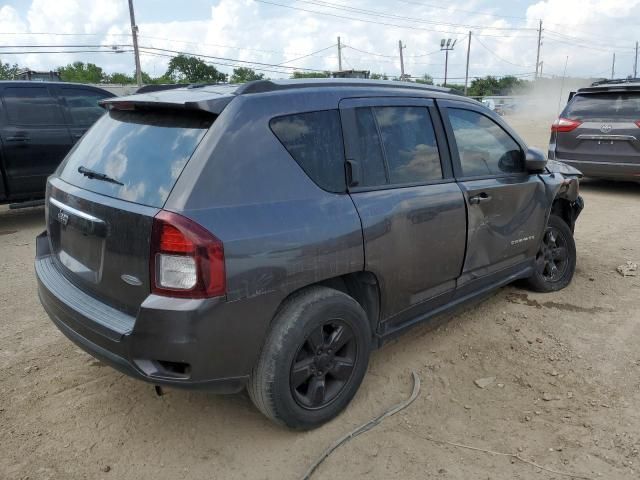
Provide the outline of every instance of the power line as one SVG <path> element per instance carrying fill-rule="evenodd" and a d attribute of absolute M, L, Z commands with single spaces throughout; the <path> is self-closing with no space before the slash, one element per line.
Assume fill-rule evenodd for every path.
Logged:
<path fill-rule="evenodd" d="M 129 37 L 131 36 L 130 32 L 129 34 L 93 33 L 71 33 L 49 32 L 0 32 L 0 35 L 10 35 L 25 36 L 36 35 L 59 36 L 120 36 L 124 36 Z"/>
<path fill-rule="evenodd" d="M 306 55 L 301 56 L 290 60 L 288 60 L 277 65 L 283 65 L 286 63 L 288 63 L 306 58 L 313 56 L 318 53 L 320 53 L 329 49 L 331 49 L 337 46 L 337 44 L 332 45 Z"/>
<path fill-rule="evenodd" d="M 168 58 L 172 58 L 175 56 L 167 53 L 151 52 L 146 51 L 145 48 L 141 46 L 141 55 L 153 56 L 160 57 Z M 287 71 L 277 70 L 261 67 L 252 67 L 252 69 L 258 71 L 274 73 L 283 74 L 291 74 L 291 71 Z M 240 65 L 231 63 L 221 62 L 217 62 L 202 60 L 205 63 L 212 65 L 217 65 L 228 66 L 233 68 L 246 67 L 246 65 Z"/>
<path fill-rule="evenodd" d="M 71 45 L 63 44 L 41 44 L 35 45 L 32 44 L 28 45 L 0 45 L 0 48 L 102 48 L 125 47 L 132 47 L 132 44 L 106 44 L 82 45 L 75 44 Z"/>
<path fill-rule="evenodd" d="M 348 20 L 393 27 L 403 29 L 434 32 L 455 35 L 459 35 L 463 32 L 458 32 L 443 30 L 433 29 L 408 25 L 400 25 L 392 23 L 359 18 L 354 18 L 350 16 L 336 14 L 287 5 L 264 0 L 253 0 L 256 2 L 284 8 L 333 17 Z M 517 35 L 504 35 L 482 34 L 476 34 L 483 36 L 490 37 L 513 38 L 511 37 L 526 38 L 528 37 Z"/>
<path fill-rule="evenodd" d="M 190 52 L 167 49 L 146 46 L 143 48 L 150 50 L 171 53 L 180 55 L 181 54 L 218 60 L 235 62 L 239 63 L 274 67 L 278 67 L 283 69 L 300 70 L 315 72 L 323 72 L 325 70 L 290 66 L 261 62 L 243 60 L 202 54 Z"/>
<path fill-rule="evenodd" d="M 528 28 L 480 26 L 446 22 L 432 20 L 428 20 L 418 17 L 405 16 L 387 13 L 368 9 L 352 7 L 344 5 L 332 3 L 324 0 L 294 0 L 298 2 L 344 11 L 354 12 L 377 17 L 388 18 L 406 21 L 410 21 L 428 24 L 458 27 L 482 29 L 499 30 L 535 30 Z"/>
<path fill-rule="evenodd" d="M 257 49 L 255 48 L 241 47 L 228 45 L 207 43 L 175 39 L 152 36 L 144 35 L 139 35 L 139 38 L 154 40 L 164 41 L 176 43 L 181 43 L 201 46 L 205 46 L 223 48 L 228 48 L 232 49 L 250 51 L 264 53 L 268 53 L 283 54 L 287 52 L 280 50 Z M 296 55 L 305 55 L 301 52 L 291 52 L 291 54 Z M 328 58 L 326 57 L 319 57 L 322 58 Z"/>
<path fill-rule="evenodd" d="M 523 65 L 514 63 L 501 57 L 488 47 L 481 41 L 477 38 L 476 39 L 476 40 L 481 46 L 495 57 L 501 61 L 508 64 L 518 67 L 525 68 L 530 68 L 533 66 L 527 65 Z"/>
<path fill-rule="evenodd" d="M 7 52 L 3 51 L 1 55 L 14 55 L 37 54 L 63 54 L 86 53 L 104 53 L 111 54 L 128 53 L 134 50 L 110 50 L 68 50 L 64 51 L 60 50 L 44 50 L 22 51 L 15 51 Z"/>
<path fill-rule="evenodd" d="M 609 51 L 613 49 L 628 49 L 632 50 L 635 48 L 632 46 L 625 46 L 599 43 L 592 40 L 566 34 L 547 29 L 546 32 L 554 35 L 558 37 L 576 41 L 584 43 L 588 42 L 595 46 L 599 46 L 605 48 Z"/>
<path fill-rule="evenodd" d="M 428 7 L 438 9 L 449 11 L 456 11 L 460 12 L 494 17 L 503 18 L 517 19 L 522 20 L 528 20 L 526 17 L 514 16 L 497 14 L 493 13 L 474 11 L 455 8 L 447 7 L 420 2 L 405 0 L 396 0 L 402 3 Z"/>

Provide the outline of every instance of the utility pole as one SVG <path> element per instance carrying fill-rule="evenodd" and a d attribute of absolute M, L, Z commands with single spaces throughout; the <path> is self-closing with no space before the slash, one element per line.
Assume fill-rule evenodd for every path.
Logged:
<path fill-rule="evenodd" d="M 338 57 L 338 70 L 341 71 L 342 71 L 342 57 L 341 52 L 342 48 L 341 44 L 341 40 L 340 36 L 337 37 Z"/>
<path fill-rule="evenodd" d="M 402 81 L 406 80 L 405 79 L 404 63 L 403 56 L 403 48 L 406 48 L 406 46 L 403 46 L 402 42 L 403 41 L 399 40 L 399 45 L 400 65 L 401 72 L 400 79 Z"/>
<path fill-rule="evenodd" d="M 445 69 L 444 82 L 443 86 L 445 86 L 446 88 L 448 73 L 448 59 L 449 51 L 453 50 L 457 40 L 453 40 L 453 44 L 451 38 L 446 39 L 442 38 L 441 41 L 441 51 L 445 51 Z"/>
<path fill-rule="evenodd" d="M 473 32 L 469 31 L 468 38 L 468 45 L 466 61 L 466 68 L 465 81 L 464 94 L 466 97 L 468 88 L 469 66 L 470 58 L 471 38 Z"/>
<path fill-rule="evenodd" d="M 539 77 L 542 77 L 543 75 L 543 63 L 545 62 L 541 61 L 540 64 Z"/>
<path fill-rule="evenodd" d="M 538 40 L 537 48 L 536 65 L 535 75 L 534 79 L 537 79 L 539 74 L 540 59 L 540 55 L 542 40 L 542 20 L 539 21 Z"/>
<path fill-rule="evenodd" d="M 616 55 L 614 51 L 613 56 L 612 66 L 611 73 L 611 79 L 614 79 L 615 77 L 615 67 Z"/>
<path fill-rule="evenodd" d="M 133 0 L 128 0 L 129 6 L 130 19 L 134 52 L 135 59 L 136 75 L 137 85 L 140 86 L 142 85 L 142 81 L 140 59 L 138 45 L 137 36 L 138 28 L 135 21 L 134 9 L 133 4 Z"/>
<path fill-rule="evenodd" d="M 635 48 L 635 52 L 634 69 L 634 73 L 633 77 L 634 79 L 637 78 L 637 74 L 638 58 L 638 50 L 639 44 L 638 46 L 638 41 L 636 41 Z"/>

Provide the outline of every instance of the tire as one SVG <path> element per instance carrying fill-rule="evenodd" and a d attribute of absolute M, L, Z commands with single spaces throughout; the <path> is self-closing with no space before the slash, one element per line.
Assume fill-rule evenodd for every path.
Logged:
<path fill-rule="evenodd" d="M 250 376 L 247 389 L 252 401 L 262 413 L 275 422 L 293 429 L 304 430 L 315 428 L 337 416 L 349 403 L 358 389 L 367 369 L 372 340 L 371 328 L 364 310 L 353 298 L 339 291 L 324 287 L 311 287 L 294 295 L 285 302 L 276 316 L 257 363 Z"/>
<path fill-rule="evenodd" d="M 536 256 L 535 272 L 527 281 L 528 288 L 538 292 L 551 292 L 563 289 L 570 283 L 574 274 L 576 265 L 576 249 L 573 235 L 570 228 L 561 217 L 551 214 L 541 242 L 541 246 Z"/>

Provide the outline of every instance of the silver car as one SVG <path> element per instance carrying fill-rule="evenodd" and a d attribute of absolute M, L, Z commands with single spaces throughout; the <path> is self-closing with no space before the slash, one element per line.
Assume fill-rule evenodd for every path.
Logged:
<path fill-rule="evenodd" d="M 549 158 L 559 160 L 580 170 L 584 175 L 589 177 L 640 182 L 640 81 L 621 81 L 598 82 L 589 87 L 578 90 L 569 102 L 559 117 L 552 125 L 549 152 Z"/>

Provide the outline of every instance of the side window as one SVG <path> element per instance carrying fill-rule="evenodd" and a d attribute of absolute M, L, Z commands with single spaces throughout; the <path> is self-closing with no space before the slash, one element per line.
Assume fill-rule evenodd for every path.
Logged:
<path fill-rule="evenodd" d="M 337 110 L 322 111 L 298 114 L 274 118 L 270 122 L 271 129 L 290 154 L 311 179 L 320 187 L 329 191 L 338 193 L 346 191 L 344 149 L 340 117 Z"/>
<path fill-rule="evenodd" d="M 3 99 L 8 118 L 9 123 L 15 125 L 58 125 L 64 123 L 60 109 L 56 99 L 50 95 L 48 89 L 44 86 L 30 87 L 5 87 L 3 95 Z"/>
<path fill-rule="evenodd" d="M 523 155 L 519 145 L 495 122 L 482 114 L 470 110 L 449 108 L 448 115 L 454 134 L 459 153 L 462 171 L 464 176 L 479 176 L 523 172 L 524 168 Z"/>
<path fill-rule="evenodd" d="M 104 109 L 98 105 L 98 101 L 106 97 L 104 94 L 86 89 L 62 87 L 61 93 L 66 102 L 73 124 L 81 126 L 90 126 L 105 113 Z"/>
<path fill-rule="evenodd" d="M 388 183 L 381 143 L 373 113 L 370 107 L 365 108 L 356 108 L 355 112 L 356 114 L 357 137 L 360 156 L 359 160 L 362 176 L 359 185 L 363 187 L 384 185 Z"/>
<path fill-rule="evenodd" d="M 424 107 L 388 107 L 375 107 L 374 111 L 382 139 L 389 173 L 390 184 L 400 184 L 424 182 L 442 179 L 442 173 L 440 159 L 434 131 L 428 109 Z"/>

